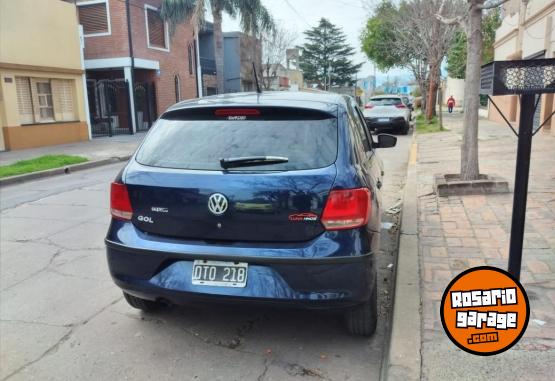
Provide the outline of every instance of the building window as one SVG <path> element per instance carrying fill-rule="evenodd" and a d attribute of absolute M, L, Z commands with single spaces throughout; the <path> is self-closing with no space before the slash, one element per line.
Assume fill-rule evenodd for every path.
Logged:
<path fill-rule="evenodd" d="M 38 100 L 39 118 L 39 122 L 50 122 L 54 121 L 54 113 L 52 91 L 50 81 L 48 80 L 44 81 L 42 80 L 35 83 L 36 87 L 36 92 Z"/>
<path fill-rule="evenodd" d="M 190 44 L 188 46 L 188 62 L 189 74 L 192 75 L 193 73 L 193 46 L 194 45 Z"/>
<path fill-rule="evenodd" d="M 147 39 L 148 47 L 151 48 L 169 51 L 169 43 L 168 26 L 166 22 L 164 22 L 160 16 L 160 13 L 158 9 L 149 5 L 145 5 L 145 13 L 147 33 Z"/>
<path fill-rule="evenodd" d="M 24 77 L 16 77 L 16 91 L 21 125 L 39 123 L 46 123 L 58 121 L 76 121 L 76 117 L 74 103 L 74 80 L 62 79 L 34 78 Z"/>
<path fill-rule="evenodd" d="M 174 78 L 174 83 L 175 93 L 176 103 L 180 101 L 181 100 L 181 96 L 180 81 L 179 75 L 175 75 Z"/>
<path fill-rule="evenodd" d="M 79 22 L 83 27 L 83 32 L 85 37 L 94 36 L 110 35 L 111 31 L 108 0 L 81 0 L 77 2 Z"/>

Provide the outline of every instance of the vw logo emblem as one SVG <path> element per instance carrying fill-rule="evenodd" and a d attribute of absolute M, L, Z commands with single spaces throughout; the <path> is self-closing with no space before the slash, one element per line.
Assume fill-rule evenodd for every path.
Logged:
<path fill-rule="evenodd" d="M 208 202 L 208 208 L 213 214 L 218 216 L 224 214 L 228 207 L 228 201 L 226 197 L 222 194 L 218 193 L 214 193 L 209 197 Z"/>

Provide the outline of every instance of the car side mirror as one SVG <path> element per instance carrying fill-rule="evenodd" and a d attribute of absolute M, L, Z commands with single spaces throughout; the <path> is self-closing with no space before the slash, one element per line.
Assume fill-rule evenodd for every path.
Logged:
<path fill-rule="evenodd" d="M 395 136 L 387 134 L 378 134 L 377 137 L 378 142 L 374 142 L 373 146 L 376 148 L 388 148 L 393 147 L 396 145 L 397 139 Z"/>

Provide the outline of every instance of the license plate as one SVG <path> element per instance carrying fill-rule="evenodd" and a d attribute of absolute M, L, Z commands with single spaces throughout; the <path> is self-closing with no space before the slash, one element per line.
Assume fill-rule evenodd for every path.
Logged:
<path fill-rule="evenodd" d="M 192 279 L 192 284 L 197 285 L 235 287 L 245 287 L 247 281 L 248 263 L 236 262 L 213 261 L 207 260 L 195 260 L 193 264 Z"/>
<path fill-rule="evenodd" d="M 378 118 L 377 121 L 380 122 L 389 122 L 389 118 Z"/>

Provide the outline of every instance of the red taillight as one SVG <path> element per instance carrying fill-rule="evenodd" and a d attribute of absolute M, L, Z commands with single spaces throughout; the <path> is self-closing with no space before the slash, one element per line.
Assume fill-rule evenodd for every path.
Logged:
<path fill-rule="evenodd" d="M 215 116 L 223 117 L 232 116 L 259 116 L 261 112 L 257 109 L 243 108 L 232 108 L 230 109 L 216 109 L 215 112 Z"/>
<path fill-rule="evenodd" d="M 397 108 L 401 108 L 402 109 L 407 108 L 405 104 L 401 103 L 396 105 Z"/>
<path fill-rule="evenodd" d="M 114 218 L 122 220 L 131 220 L 133 211 L 131 205 L 129 197 L 127 188 L 125 184 L 116 183 L 112 183 L 111 186 L 110 202 L 111 214 Z"/>
<path fill-rule="evenodd" d="M 366 109 L 370 109 L 374 107 L 372 104 L 366 104 L 364 108 Z"/>
<path fill-rule="evenodd" d="M 366 188 L 357 188 L 359 189 L 339 190 L 335 190 L 330 192 L 329 196 L 322 215 L 321 220 L 326 230 L 339 230 L 356 228 L 367 224 L 371 211 L 371 200 L 372 196 L 370 191 Z"/>

